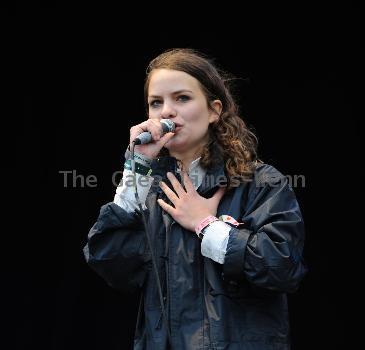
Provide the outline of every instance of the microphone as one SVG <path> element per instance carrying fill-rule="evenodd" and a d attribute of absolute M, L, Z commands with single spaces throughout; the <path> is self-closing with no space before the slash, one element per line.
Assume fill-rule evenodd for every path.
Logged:
<path fill-rule="evenodd" d="M 152 142 L 153 140 L 152 136 L 150 132 L 146 131 L 138 135 L 133 142 L 137 145 L 142 144 L 146 144 Z M 166 133 L 175 131 L 175 124 L 172 120 L 168 119 L 161 119 L 160 121 L 162 125 L 162 132 L 161 136 L 165 134 Z"/>

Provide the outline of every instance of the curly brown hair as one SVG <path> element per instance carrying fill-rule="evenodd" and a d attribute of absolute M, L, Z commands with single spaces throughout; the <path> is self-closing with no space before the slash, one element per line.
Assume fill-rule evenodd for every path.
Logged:
<path fill-rule="evenodd" d="M 241 182 L 251 179 L 258 162 L 262 162 L 257 158 L 257 138 L 253 132 L 249 130 L 244 121 L 239 117 L 238 106 L 235 101 L 230 90 L 231 75 L 217 68 L 211 59 L 207 57 L 202 53 L 192 49 L 184 48 L 182 49 L 171 49 L 164 52 L 152 60 L 149 64 L 146 71 L 146 78 L 144 88 L 144 94 L 146 106 L 146 110 L 148 110 L 147 96 L 152 71 L 156 69 L 170 69 L 184 72 L 192 76 L 197 79 L 207 100 L 208 108 L 212 109 L 211 103 L 215 100 L 220 100 L 222 104 L 222 111 L 217 121 L 210 124 L 208 129 L 209 137 L 208 141 L 204 146 L 201 154 L 200 165 L 206 169 L 214 165 L 223 160 L 225 165 L 225 174 L 227 178 L 227 190 L 233 188 L 231 179 L 233 178 Z M 163 156 L 168 155 L 168 149 L 162 148 L 158 156 Z"/>

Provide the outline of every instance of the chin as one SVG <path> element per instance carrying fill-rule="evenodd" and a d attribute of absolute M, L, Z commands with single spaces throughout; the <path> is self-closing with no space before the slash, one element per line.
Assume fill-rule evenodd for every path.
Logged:
<path fill-rule="evenodd" d="M 186 143 L 179 141 L 175 141 L 174 138 L 172 138 L 163 146 L 170 151 L 180 151 L 180 152 L 184 150 L 186 145 Z"/>

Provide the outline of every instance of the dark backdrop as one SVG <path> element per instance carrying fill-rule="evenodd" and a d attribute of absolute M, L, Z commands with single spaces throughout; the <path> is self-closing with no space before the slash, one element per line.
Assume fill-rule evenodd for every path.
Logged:
<path fill-rule="evenodd" d="M 11 340 L 16 349 L 130 349 L 132 344 L 138 296 L 127 296 L 109 288 L 85 263 L 82 252 L 88 231 L 96 219 L 101 205 L 113 200 L 115 188 L 111 174 L 122 169 L 123 155 L 129 139 L 129 128 L 145 119 L 143 100 L 143 84 L 147 62 L 164 50 L 173 47 L 192 47 L 214 57 L 218 64 L 239 78 L 236 82 L 236 96 L 246 123 L 254 129 L 259 139 L 259 158 L 279 169 L 284 175 L 304 175 L 306 184 L 295 189 L 306 223 L 306 238 L 305 255 L 310 271 L 297 293 L 289 296 L 293 349 L 335 349 L 344 340 L 341 295 L 344 288 L 343 248 L 342 237 L 345 225 L 341 219 L 344 203 L 339 201 L 342 184 L 346 175 L 343 171 L 349 151 L 341 137 L 352 131 L 349 83 L 352 62 L 346 57 L 350 45 L 342 19 L 346 17 L 341 8 L 327 9 L 318 14 L 316 8 L 298 15 L 298 8 L 287 17 L 280 9 L 275 9 L 287 22 L 273 20 L 270 8 L 258 22 L 246 27 L 247 12 L 237 13 L 233 6 L 231 20 L 224 22 L 206 13 L 204 25 L 194 17 L 182 22 L 168 18 L 156 29 L 157 20 L 145 24 L 141 35 L 130 11 L 120 12 L 120 18 L 109 18 L 112 8 L 99 18 L 97 7 L 92 14 L 81 9 L 38 4 L 34 9 L 15 7 L 6 10 L 4 49 L 5 67 L 9 77 L 3 98 L 11 107 L 6 119 L 15 135 L 10 143 L 5 143 L 7 173 L 11 179 L 9 205 L 12 230 L 6 236 L 12 240 L 6 248 L 6 284 L 10 299 L 4 299 L 9 309 L 9 324 L 13 333 Z M 73 171 L 84 178 L 92 174 L 98 179 L 95 187 L 83 186 L 80 176 L 74 188 L 71 175 L 67 187 L 60 171 Z M 133 20 L 130 25 L 124 25 L 127 17 Z M 192 29 L 190 20 L 200 25 Z"/>

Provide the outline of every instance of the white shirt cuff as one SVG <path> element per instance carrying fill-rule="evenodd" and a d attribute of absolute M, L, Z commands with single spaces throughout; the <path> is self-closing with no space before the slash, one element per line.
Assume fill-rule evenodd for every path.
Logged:
<path fill-rule="evenodd" d="M 201 252 L 203 256 L 210 258 L 218 263 L 223 264 L 226 252 L 229 237 L 229 233 L 231 229 L 231 226 L 222 221 L 215 221 L 208 226 L 204 231 L 204 236 L 202 240 L 201 247 Z"/>
<path fill-rule="evenodd" d="M 139 209 L 137 202 L 136 202 L 133 183 L 134 177 L 132 171 L 125 168 L 123 172 L 123 177 L 121 181 L 116 190 L 114 198 L 114 203 L 118 205 L 128 212 L 132 212 L 136 209 Z M 145 202 L 150 189 L 154 180 L 152 176 L 143 175 L 136 173 L 137 190 L 140 201 L 142 204 L 143 209 L 146 209 Z"/>

